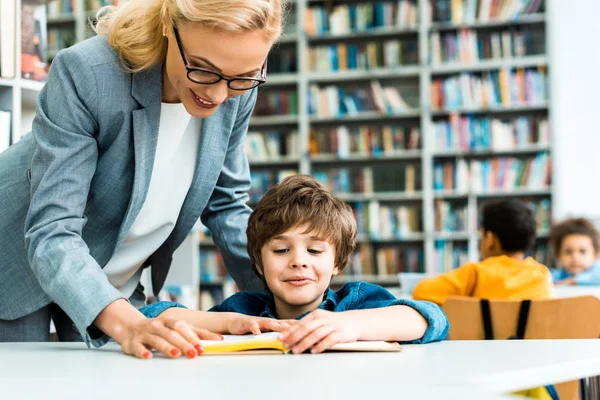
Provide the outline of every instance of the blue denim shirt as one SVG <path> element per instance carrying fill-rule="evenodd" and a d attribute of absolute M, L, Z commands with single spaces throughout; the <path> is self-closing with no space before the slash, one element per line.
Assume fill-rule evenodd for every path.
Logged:
<path fill-rule="evenodd" d="M 349 282 L 337 291 L 329 289 L 319 309 L 335 312 L 381 308 L 397 305 L 406 305 L 418 311 L 428 322 L 428 328 L 422 338 L 405 343 L 415 344 L 439 341 L 445 339 L 448 333 L 449 325 L 447 318 L 439 306 L 427 301 L 418 301 L 396 298 L 388 291 L 380 286 L 364 282 Z M 272 318 L 276 319 L 274 302 L 272 294 L 268 294 L 256 292 L 238 292 L 210 310 L 212 312 L 234 312 L 252 316 Z M 155 317 L 168 308 L 175 306 L 181 306 L 176 303 L 166 302 L 159 302 L 140 309 L 147 317 Z M 296 319 L 300 319 L 309 313 L 305 313 Z"/>
<path fill-rule="evenodd" d="M 587 270 L 581 272 L 577 274 L 573 275 L 561 268 L 560 269 L 552 268 L 550 270 L 552 276 L 553 282 L 555 282 L 569 278 L 574 277 L 577 285 L 600 285 L 600 263 L 596 263 Z"/>

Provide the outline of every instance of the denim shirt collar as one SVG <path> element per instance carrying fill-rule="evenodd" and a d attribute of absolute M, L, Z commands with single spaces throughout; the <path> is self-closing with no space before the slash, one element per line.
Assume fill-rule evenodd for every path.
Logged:
<path fill-rule="evenodd" d="M 328 289 L 325 296 L 323 301 L 318 308 L 323 309 L 329 311 L 334 311 L 338 301 L 337 295 L 332 289 Z M 270 294 L 269 299 L 266 305 L 265 309 L 260 315 L 260 317 L 265 317 L 275 319 L 277 319 L 276 314 L 274 299 L 272 294 Z M 295 318 L 298 320 L 301 319 L 305 316 L 311 312 L 307 312 Z"/>

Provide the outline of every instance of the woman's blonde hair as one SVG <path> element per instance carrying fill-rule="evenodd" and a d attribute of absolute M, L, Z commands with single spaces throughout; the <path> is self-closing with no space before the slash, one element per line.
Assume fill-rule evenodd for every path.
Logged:
<path fill-rule="evenodd" d="M 137 72 L 161 64 L 166 56 L 167 42 L 162 34 L 163 25 L 170 29 L 188 21 L 201 23 L 204 27 L 230 33 L 241 33 L 255 31 L 263 31 L 267 40 L 275 41 L 281 33 L 285 4 L 285 0 L 128 0 L 115 7 L 111 5 L 98 10 L 95 28 L 96 33 L 106 35 L 108 42 L 119 54 L 123 67 L 130 72 Z"/>

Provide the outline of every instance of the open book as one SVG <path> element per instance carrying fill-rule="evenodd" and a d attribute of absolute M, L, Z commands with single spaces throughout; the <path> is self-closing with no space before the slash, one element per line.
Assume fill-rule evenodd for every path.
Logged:
<path fill-rule="evenodd" d="M 202 345 L 204 350 L 203 355 L 220 354 L 280 354 L 289 352 L 278 338 L 279 332 L 269 332 L 258 335 L 225 335 L 224 341 L 218 341 L 202 340 Z M 365 352 L 396 352 L 401 350 L 401 346 L 396 342 L 374 341 L 359 341 L 357 342 L 336 344 L 326 351 Z"/>

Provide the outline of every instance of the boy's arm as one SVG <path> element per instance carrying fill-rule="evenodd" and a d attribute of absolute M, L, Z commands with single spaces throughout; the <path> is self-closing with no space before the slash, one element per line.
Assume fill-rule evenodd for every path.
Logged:
<path fill-rule="evenodd" d="M 587 270 L 582 272 L 575 275 L 575 281 L 577 285 L 600 285 L 600 264 L 596 264 Z"/>
<path fill-rule="evenodd" d="M 344 297 L 335 307 L 335 312 L 319 309 L 307 315 L 297 324 L 282 332 L 281 339 L 295 353 L 300 353 L 310 348 L 315 353 L 324 351 L 334 344 L 362 340 L 382 340 L 409 343 L 424 343 L 442 340 L 447 336 L 449 325 L 447 318 L 440 307 L 430 302 L 397 299 L 386 290 L 376 285 L 360 282 L 345 285 L 354 287 L 350 290 L 341 289 L 337 294 Z"/>
<path fill-rule="evenodd" d="M 470 296 L 475 288 L 477 277 L 476 264 L 470 263 L 435 277 L 427 278 L 418 283 L 413 290 L 412 297 L 417 300 L 427 300 L 435 303 L 439 305 L 443 304 L 446 299 L 451 296 Z"/>
<path fill-rule="evenodd" d="M 214 307 L 208 312 L 188 309 L 176 302 L 160 302 L 151 304 L 139 309 L 147 318 L 174 318 L 178 320 L 182 320 L 195 327 L 217 333 L 234 334 L 244 334 L 248 333 L 259 334 L 264 331 L 279 331 L 290 326 L 294 321 L 271 319 L 273 318 L 258 317 L 256 311 L 263 307 L 261 295 L 256 296 L 249 292 L 241 292 L 230 297 L 219 305 Z"/>
<path fill-rule="evenodd" d="M 179 308 L 170 308 L 161 314 L 161 317 L 169 318 L 173 318 L 184 321 L 195 327 L 205 329 L 213 332 L 225 334 L 244 334 L 251 333 L 257 335 L 267 331 L 278 331 L 289 326 L 289 322 L 262 317 L 255 317 L 232 312 L 209 312 Z"/>
<path fill-rule="evenodd" d="M 360 335 L 358 340 L 365 341 L 371 341 L 378 340 L 402 342 L 412 342 L 423 338 L 429 326 L 427 319 L 412 307 L 404 305 L 396 305 L 383 308 L 364 310 L 352 310 L 341 313 L 348 324 L 355 325 L 360 327 Z"/>
<path fill-rule="evenodd" d="M 547 268 L 550 272 L 552 278 L 552 282 L 557 282 L 565 279 L 570 277 L 570 276 L 564 269 L 560 268 Z"/>

